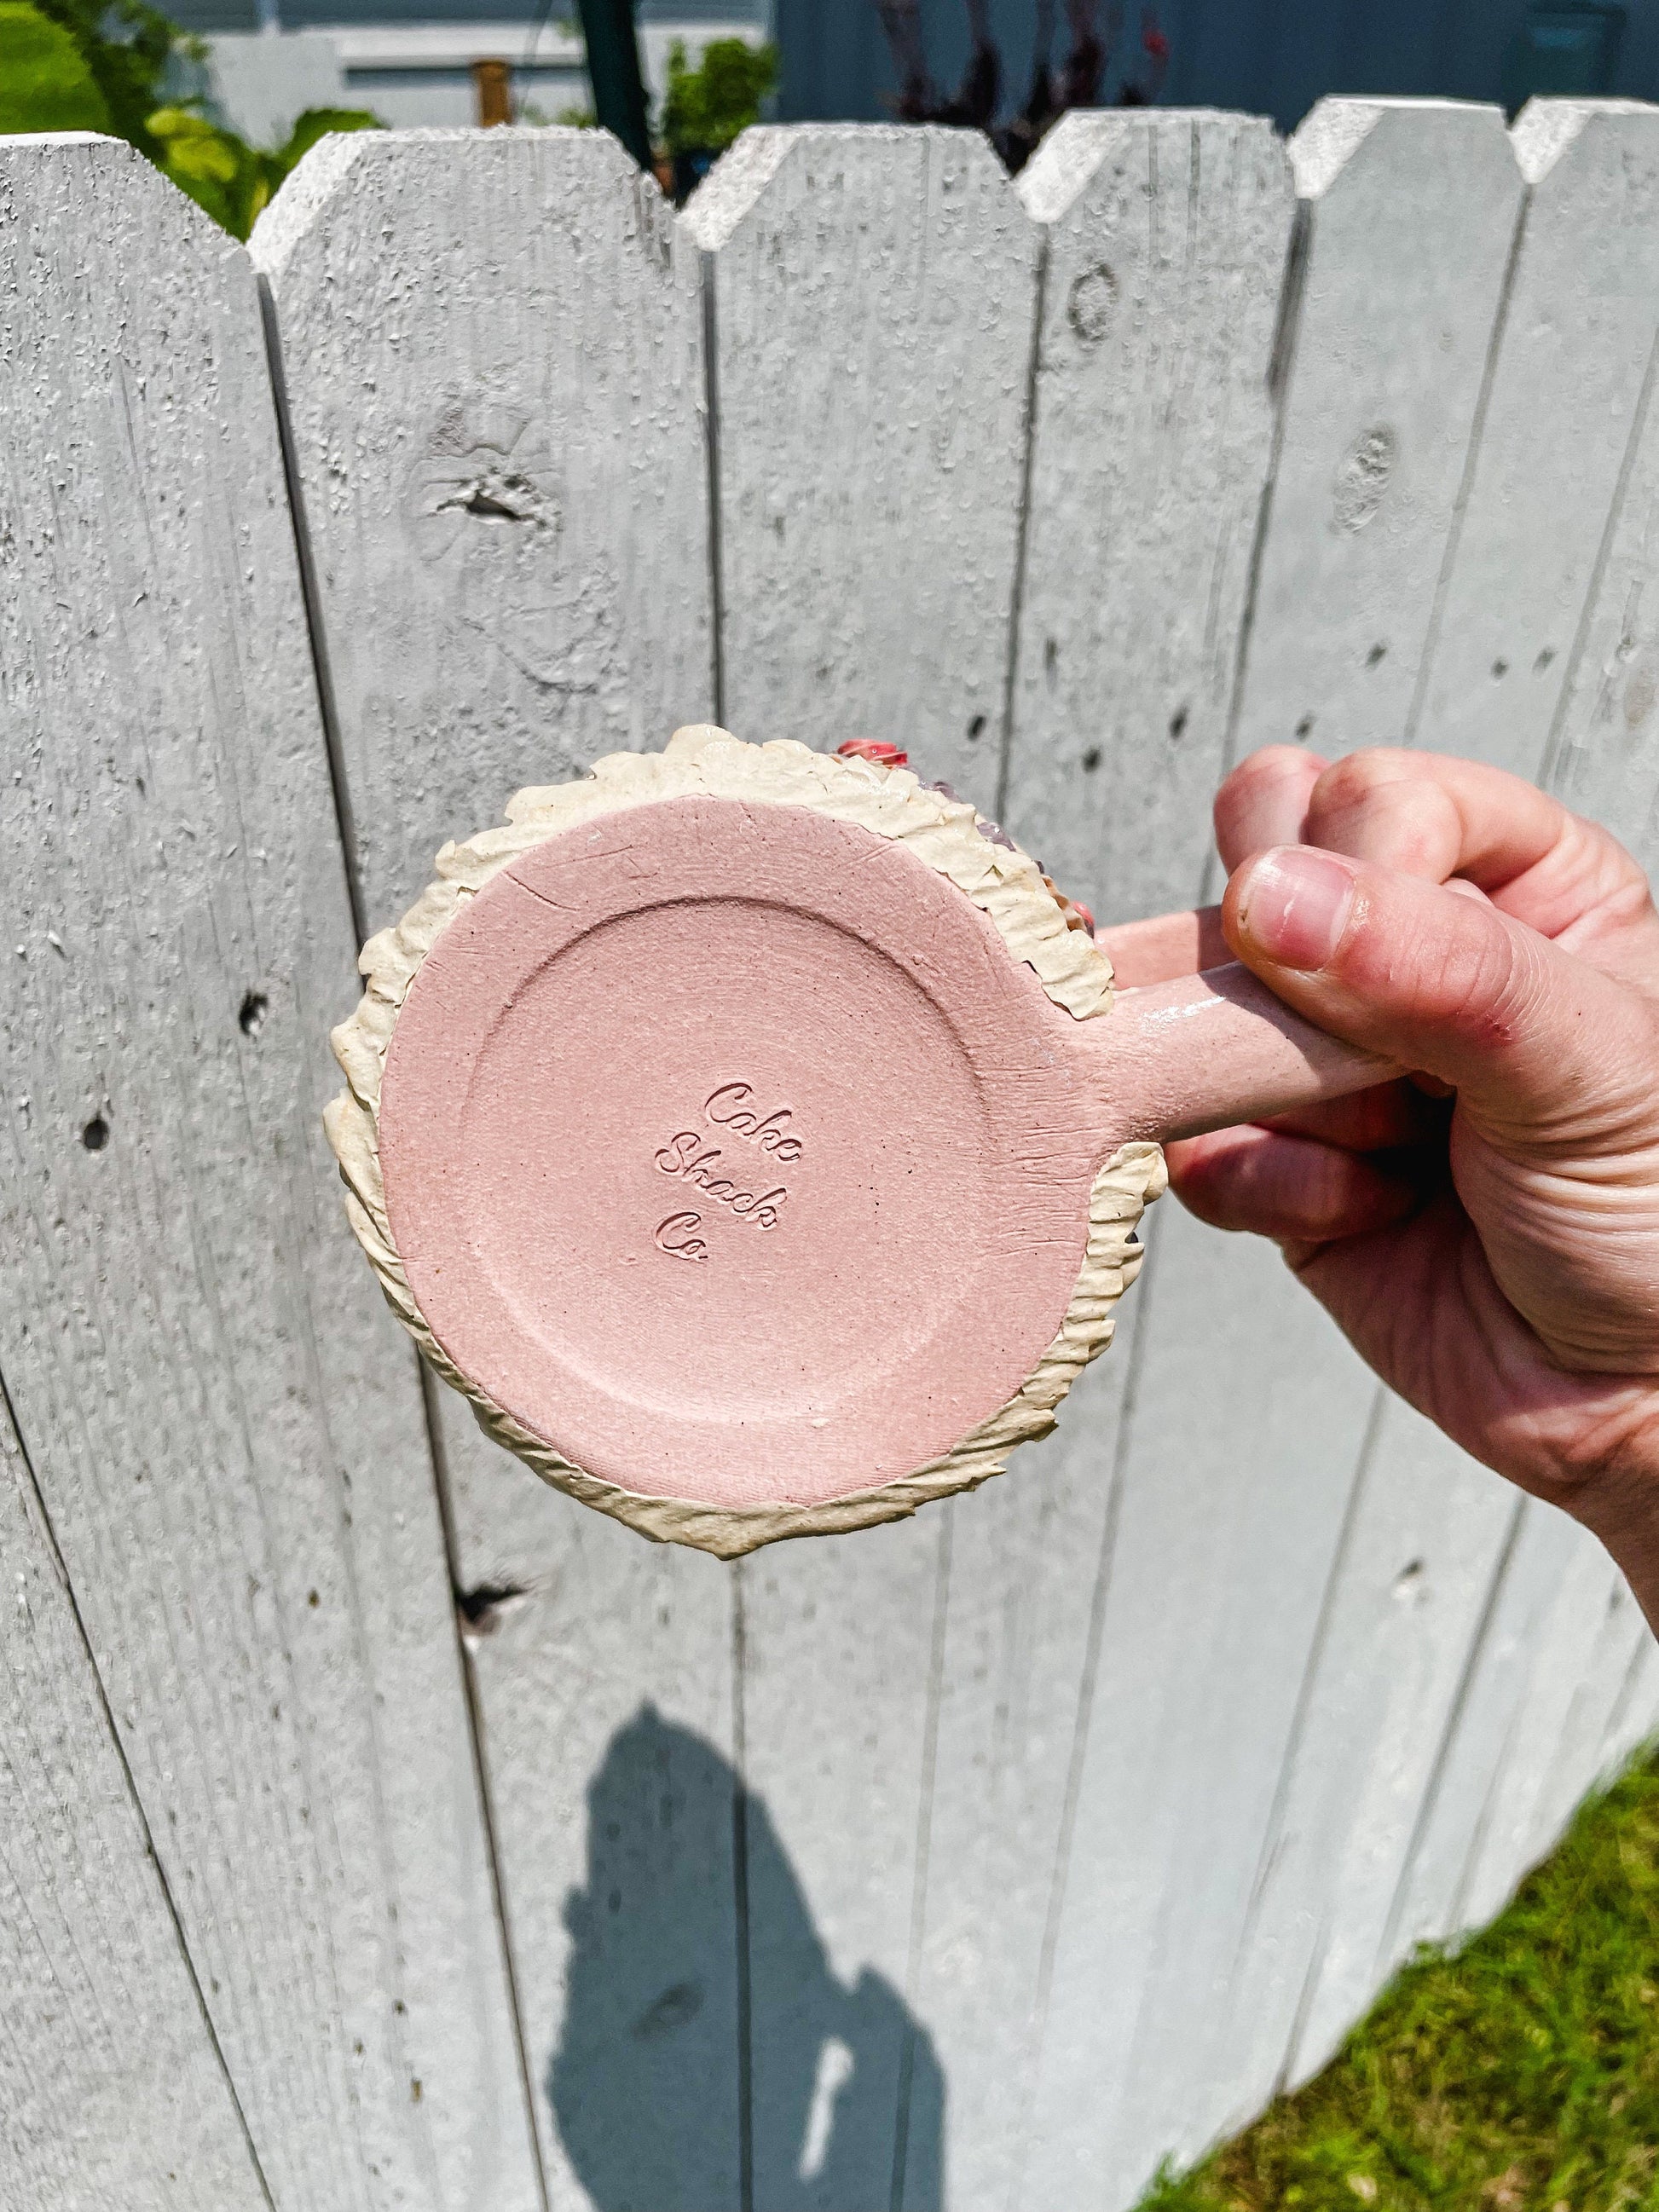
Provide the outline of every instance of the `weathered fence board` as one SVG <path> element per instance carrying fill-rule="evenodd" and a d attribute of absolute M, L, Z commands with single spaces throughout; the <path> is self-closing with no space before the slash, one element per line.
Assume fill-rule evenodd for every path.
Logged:
<path fill-rule="evenodd" d="M 1659 252 L 1651 197 L 1658 115 L 1552 102 L 1528 112 L 1515 135 L 1528 198 L 1486 398 L 1408 735 L 1536 775 L 1649 369 L 1655 316 L 1640 298 L 1641 258 Z M 1409 1829 L 1378 1818 L 1370 1802 L 1384 1773 L 1373 1768 L 1347 1818 L 1365 1850 L 1321 1909 L 1321 1965 L 1305 1992 L 1290 2077 L 1300 2079 L 1322 2062 L 1371 1988 L 1416 1936 L 1450 1932 L 1474 1913 L 1468 1879 L 1445 1870 L 1463 1856 L 1503 1869 L 1488 1904 L 1551 1842 L 1596 1769 L 1589 1720 L 1584 1758 L 1553 1757 L 1547 1741 L 1550 1683 L 1628 1673 L 1630 1640 L 1615 1633 L 1589 1658 L 1607 1608 L 1607 1574 L 1553 1516 L 1522 1525 L 1502 1488 L 1465 1463 L 1447 1465 L 1441 1497 L 1452 1513 L 1479 1498 L 1474 1522 L 1499 1583 L 1481 1593 L 1480 1568 L 1444 1581 L 1445 1542 L 1428 1518 L 1411 1539 L 1425 1577 L 1409 1597 L 1412 1615 L 1434 1604 L 1440 1623 L 1480 1601 L 1466 1653 L 1449 1637 L 1424 1717 L 1489 1670 L 1517 1605 L 1533 1638 L 1540 1634 L 1528 1571 L 1548 1586 L 1569 1568 L 1577 1602 L 1546 1615 L 1575 1647 L 1547 1650 L 1515 1691 L 1521 1705 L 1501 1732 L 1507 1753 L 1495 1773 L 1428 1727 L 1406 1751 L 1401 1782 L 1415 1768 L 1425 1795 Z M 1458 1456 L 1425 1434 L 1407 1439 L 1390 1413 L 1370 1480 L 1408 1496 L 1419 1466 Z M 1281 1882 L 1305 1923 L 1332 1859 L 1325 1826 L 1312 1824 Z M 1340 1752 L 1339 1730 L 1314 1728 L 1306 1766 L 1317 1778 Z M 1356 1546 L 1352 1572 L 1363 1583 L 1385 1565 L 1375 1547 Z M 1529 1822 L 1501 1808 L 1516 1787 L 1533 1808 Z M 1366 1617 L 1346 1601 L 1336 1609 L 1345 1625 Z"/>
<path fill-rule="evenodd" d="M 949 1574 L 954 1503 L 915 1521 L 852 1536 L 769 1549 L 743 1566 L 744 1775 L 752 1796 L 747 1836 L 755 2203 L 791 2203 L 805 2179 L 805 2203 L 828 2212 L 842 2203 L 939 2205 L 940 2118 L 938 2066 L 924 2024 L 912 2015 L 915 1918 L 925 1908 L 927 1868 L 921 1849 L 938 1690 L 938 1640 Z M 805 2122 L 825 2040 L 833 2035 L 852 2060 L 820 2172 L 811 2175 Z"/>
<path fill-rule="evenodd" d="M 206 2003 L 273 2197 L 281 2208 L 522 2203 L 509 2178 L 523 2128 L 429 1468 L 404 1355 L 343 1235 L 317 1119 L 331 1083 L 324 1035 L 350 985 L 350 933 L 252 274 L 244 255 L 126 147 L 13 139 L 0 152 L 9 276 L 0 306 L 5 476 L 0 482 L 0 655 L 9 774 L 2 850 L 11 902 L 3 1011 L 8 1075 L 0 1170 L 0 1364 Z"/>
<path fill-rule="evenodd" d="M 1547 1850 L 1597 1770 L 1595 1712 L 1618 1707 L 1650 1638 L 1631 1615 L 1620 1578 L 1598 1547 L 1549 1509 L 1528 1504 L 1496 1603 L 1474 1709 L 1448 1757 L 1448 1782 L 1423 1844 L 1422 1893 L 1404 1905 L 1400 1941 L 1476 1923 L 1501 1904 L 1517 1872 Z M 1640 679 L 1643 599 L 1650 586 L 1656 443 L 1651 408 L 1652 307 L 1647 307 L 1649 351 L 1600 541 L 1591 594 L 1577 628 L 1544 770 L 1547 780 L 1574 807 L 1606 823 L 1651 871 L 1659 862 L 1659 753 L 1646 735 L 1651 698 Z M 1620 131 L 1620 188 L 1659 223 L 1652 188 L 1656 151 L 1647 116 L 1591 118 L 1585 129 Z M 1650 1691 L 1646 1713 L 1633 1724 L 1638 1741 L 1659 1717 Z"/>
<path fill-rule="evenodd" d="M 1478 1922 L 1477 1898 L 1484 1894 L 1487 1915 L 1506 1897 L 1528 1861 L 1516 1859 L 1496 1886 L 1485 1844 L 1495 1820 L 1502 1820 L 1505 1798 L 1529 1798 L 1534 1776 L 1547 1766 L 1564 1687 L 1550 1662 L 1550 1644 L 1560 1636 L 1563 1615 L 1580 1625 L 1587 1612 L 1592 1636 L 1603 1622 L 1605 1591 L 1599 1548 L 1586 1534 L 1529 1499 L 1522 1503 L 1481 1636 L 1477 1665 L 1472 1668 L 1443 1747 L 1440 1786 L 1425 1808 L 1378 1963 L 1386 1973 L 1420 1941 L 1442 1939 Z M 1526 1827 L 1524 1801 L 1519 1826 Z"/>
<path fill-rule="evenodd" d="M 1537 1746 L 1527 1790 L 1511 1788 L 1506 1812 L 1513 1849 L 1506 1848 L 1503 1826 L 1490 1822 L 1483 1843 L 1484 1866 L 1473 1893 L 1478 1898 L 1496 1887 L 1500 1902 L 1513 1883 L 1515 1865 L 1534 1863 L 1552 1848 L 1570 1815 L 1605 1773 L 1603 1746 L 1616 1723 L 1650 1635 L 1626 1582 L 1598 1549 L 1589 1549 L 1587 1564 L 1591 1591 L 1583 1605 L 1565 1668 L 1549 1688 L 1565 1687 L 1565 1694 L 1537 1699 L 1529 1711 L 1529 1734 Z M 1522 1821 L 1512 1808 L 1530 1798 L 1529 1817 Z M 1584 1542 L 1580 1532 L 1571 1532 L 1575 1551 Z M 1550 1723 L 1557 1723 L 1554 1745 L 1548 1742 Z"/>
<path fill-rule="evenodd" d="M 9 1572 L 0 1620 L 0 1969 L 6 1996 L 0 2014 L 0 2201 L 16 2208 L 70 2205 L 94 2212 L 256 2212 L 268 2204 L 129 1783 L 65 1583 L 11 1423 L 0 1409 L 0 1544 Z"/>
<path fill-rule="evenodd" d="M 466 1627 L 544 2166 L 552 2206 L 736 2206 L 743 2201 L 738 2045 L 742 2016 L 738 1876 L 732 1846 L 738 1797 L 731 1571 L 704 1556 L 645 1543 L 623 1526 L 575 1507 L 477 1435 L 477 1448 L 449 1467 L 471 1619 Z"/>
<path fill-rule="evenodd" d="M 1401 737 L 1412 673 L 1407 654 L 1405 694 L 1376 683 L 1400 640 L 1425 641 L 1455 537 L 1451 492 L 1473 470 L 1504 264 L 1515 181 L 1495 161 L 1491 118 L 1431 107 L 1377 115 L 1356 103 L 1326 103 L 1293 147 L 1302 184 L 1314 191 L 1293 349 L 1286 368 L 1287 415 L 1265 544 L 1241 740 L 1307 736 L 1328 752 Z M 1243 1938 L 1255 1965 L 1224 1975 L 1233 1990 L 1210 2038 L 1207 2078 L 1230 2088 L 1215 2120 L 1231 2122 L 1255 2106 L 1281 2070 L 1301 2075 L 1328 2021 L 1351 2019 L 1386 1971 L 1371 1940 L 1401 1906 L 1396 1890 L 1438 1778 L 1431 1716 L 1457 1697 L 1513 1507 L 1500 1487 L 1455 1454 L 1440 1487 L 1425 1492 L 1419 1466 L 1448 1455 L 1401 1427 L 1398 1410 L 1370 1425 L 1350 1530 L 1302 1695 L 1302 1707 Z M 1273 634 L 1273 594 L 1298 558 L 1319 571 L 1314 592 L 1340 594 L 1302 609 L 1316 682 L 1337 684 L 1340 714 L 1302 705 L 1294 721 L 1275 731 L 1261 714 L 1261 630 Z M 1410 193 L 1389 179 L 1395 163 L 1443 200 L 1469 165 L 1445 144 L 1448 130 L 1473 143 L 1492 220 L 1471 241 L 1431 224 L 1417 278 L 1426 303 L 1385 265 L 1411 227 Z M 1347 1682 L 1380 1680 L 1404 1641 L 1413 1647 L 1416 1722 L 1391 1759 L 1381 1712 L 1376 1763 L 1358 1771 L 1347 1759 Z M 1424 365 L 1411 443 L 1439 450 L 1427 483 L 1443 492 L 1437 514 L 1395 466 L 1408 441 L 1374 399 L 1415 345 Z M 1374 629 L 1372 642 L 1344 669 L 1328 658 L 1328 615 Z M 1352 464 L 1366 443 L 1353 409 L 1378 414 L 1372 476 L 1362 485 Z M 1280 687 L 1300 680 L 1287 630 L 1265 665 Z M 1368 572 L 1354 574 L 1351 544 L 1380 524 L 1385 538 Z M 1324 480 L 1334 551 L 1316 540 L 1311 501 Z M 1255 1383 L 1272 1391 L 1291 1382 L 1275 1360 Z M 1462 366 L 1449 388 L 1439 383 L 1449 352 Z M 1425 1575 L 1434 1595 L 1431 1615 L 1419 1606 Z"/>
<path fill-rule="evenodd" d="M 1659 112 L 1627 103 L 1535 101 L 1513 131 L 1515 153 L 1528 189 L 1479 444 L 1406 736 L 1431 749 L 1492 760 L 1531 777 L 1540 774 L 1639 400 L 1654 354 L 1659 274 Z"/>
<path fill-rule="evenodd" d="M 260 227 L 253 247 L 270 283 L 320 633 L 326 647 L 365 927 L 391 921 L 428 880 L 440 844 L 494 821 L 515 788 L 568 777 L 604 750 L 657 744 L 713 708 L 712 617 L 698 259 L 655 191 L 601 133 L 501 131 L 340 139 L 318 150 Z M 490 1633 L 469 1637 L 526 2066 L 551 2201 L 677 2203 L 665 2176 L 702 2202 L 732 2201 L 740 2151 L 734 2062 L 737 1956 L 731 1803 L 717 1816 L 712 1767 L 731 1750 L 731 1595 L 720 1569 L 681 1551 L 647 1552 L 629 1533 L 576 1511 L 483 1437 L 461 1401 L 438 1387 L 432 1405 L 450 1480 L 457 1581 Z M 658 1798 L 641 1778 L 662 1757 L 664 1800 L 684 1801 L 667 1894 L 700 1894 L 698 1969 L 644 1990 L 662 1930 L 639 1892 L 656 1861 L 641 1809 Z M 641 2054 L 682 2073 L 678 2093 L 632 2081 L 627 2062 Z M 626 1957 L 605 1936 L 613 1887 L 630 1897 Z M 566 1896 L 592 1906 L 580 1929 L 565 1923 Z M 610 1807 L 591 1838 L 596 1789 Z"/>
<path fill-rule="evenodd" d="M 440 844 L 489 823 L 519 787 L 562 781 L 607 750 L 659 744 L 676 724 L 705 719 L 714 707 L 697 264 L 658 194 L 607 135 L 566 130 L 356 134 L 325 141 L 260 222 L 252 248 L 272 294 L 324 652 L 367 928 L 392 921 L 427 882 Z"/>
<path fill-rule="evenodd" d="M 1651 1741 L 1659 1721 L 1659 1650 L 1650 1634 L 1639 1638 L 1601 1745 L 1598 1778 L 1603 1782 L 1612 1779 L 1640 1747 Z"/>
<path fill-rule="evenodd" d="M 997 800 L 1036 294 L 1036 235 L 983 139 L 962 132 L 805 128 L 753 132 L 695 198 L 686 220 L 705 252 L 713 329 L 725 718 L 740 734 L 826 743 L 870 733 L 906 744 L 923 777 L 943 776 L 989 810 Z M 939 2203 L 939 2075 L 925 2026 L 907 2012 L 928 1905 L 925 1836 L 952 1513 L 912 1525 L 767 1553 L 744 1569 L 745 1775 L 753 1796 L 748 1854 L 754 2189 L 761 2202 Z M 817 2168 L 805 2128 L 818 2053 L 833 2033 L 855 2069 Z M 846 1851 L 846 1808 L 855 1807 L 860 1850 Z M 760 1820 L 781 1848 L 760 1848 Z"/>
<path fill-rule="evenodd" d="M 1207 838 L 1203 816 L 1221 757 L 1245 575 L 1267 453 L 1269 352 L 1291 216 L 1284 155 L 1265 126 L 1243 118 L 1076 116 L 1048 141 L 1021 184 L 1027 210 L 1048 228 L 1006 817 L 1068 885 L 1113 917 L 1198 896 Z M 1024 2153 L 1035 2036 L 1045 2008 L 1058 1897 L 1073 1835 L 1077 1731 L 1085 1720 L 1114 1512 L 1113 1437 L 1132 1358 L 1123 1342 L 1072 1401 L 1058 1437 L 957 1516 L 926 1848 L 928 1879 L 918 2009 L 933 2027 L 951 2089 L 951 2184 L 963 2203 L 1012 2201 Z M 976 2024 L 993 2017 L 1005 2023 L 993 2047 Z"/>
<path fill-rule="evenodd" d="M 1269 2090 L 1284 2056 L 1283 2023 L 1218 2004 L 1244 1942 L 1259 1937 L 1257 1877 L 1284 1843 L 1277 1778 L 1308 1723 L 1309 1675 L 1329 1643 L 1315 1639 L 1376 1392 L 1367 1375 L 1267 1256 L 1181 1222 L 1164 1225 L 1150 1284 L 1147 1365 L 1137 1380 L 1100 1664 L 1113 1694 L 1096 1697 L 1078 1820 L 1104 1860 L 1073 1850 L 1033 2138 L 1055 2146 L 1089 2080 L 1115 2084 L 1090 2131 L 1072 2128 L 1066 2163 L 1032 2168 L 1031 2201 L 1050 2201 L 1088 2185 L 1132 2191 L 1167 2148 L 1188 2154 Z M 1498 118 L 1477 111 L 1325 102 L 1292 146 L 1305 226 L 1282 306 L 1278 380 L 1283 412 L 1260 551 L 1237 743 L 1310 737 L 1337 750 L 1386 734 L 1375 715 L 1354 728 L 1347 633 L 1369 629 L 1353 665 L 1371 678 L 1387 667 L 1377 641 L 1425 636 L 1518 202 L 1520 184 Z M 1176 1485 L 1224 1504 L 1166 1528 L 1136 1497 Z M 1397 525 L 1370 479 L 1350 465 L 1371 434 L 1405 511 Z M 1235 1610 L 1240 1588 L 1278 1592 L 1272 1626 Z M 1128 1592 L 1162 1577 L 1181 1595 L 1143 1617 Z M 1212 1389 L 1196 1384 L 1190 1346 L 1220 1340 L 1228 1355 L 1206 1363 Z M 1454 238 L 1434 214 L 1474 190 Z M 1257 1407 L 1303 1407 L 1275 1434 Z M 1306 1420 L 1308 1376 L 1318 1373 L 1321 1418 Z M 1300 726 L 1341 699 L 1334 729 Z M 1251 1376 L 1248 1418 L 1228 1376 Z M 1248 1486 L 1254 1468 L 1275 1474 L 1259 1493 Z M 1164 1869 L 1139 1893 L 1132 1869 Z M 1453 483 L 1430 512 L 1449 457 Z M 1132 1547 L 1142 1525 L 1151 1548 L 1144 1562 Z"/>
<path fill-rule="evenodd" d="M 1569 805 L 1608 825 L 1653 876 L 1659 868 L 1659 746 L 1655 737 L 1656 671 L 1659 671 L 1653 584 L 1659 539 L 1659 428 L 1652 407 L 1654 379 L 1651 362 L 1630 428 L 1616 495 L 1604 529 L 1590 594 L 1573 644 L 1544 771 L 1546 781 Z M 1617 1571 L 1602 1562 L 1603 1588 L 1577 1620 L 1559 1613 L 1544 1666 L 1581 1683 L 1586 1700 L 1598 1703 L 1610 1691 L 1625 1710 L 1617 1723 L 1617 1741 L 1639 1741 L 1659 1723 L 1659 1690 L 1653 1683 L 1650 1639 L 1640 1625 L 1619 1620 Z M 1577 1762 L 1565 1757 L 1538 1807 L 1532 1850 L 1535 1856 L 1569 1815 L 1579 1793 Z M 1633 185 L 1647 191 L 1653 173 L 1652 142 L 1644 129 L 1640 158 L 1626 162 Z M 1652 223 L 1659 228 L 1659 207 L 1644 199 Z M 1626 1634 L 1634 1637 L 1635 1655 L 1626 1652 Z"/>
<path fill-rule="evenodd" d="M 717 416 L 724 716 L 738 735 L 788 735 L 831 747 L 850 736 L 875 735 L 909 746 L 925 771 L 993 805 L 1001 748 L 1033 331 L 1036 237 L 1003 169 L 981 135 L 933 129 L 807 125 L 753 130 L 719 166 L 687 209 L 686 227 L 708 257 Z"/>
<path fill-rule="evenodd" d="M 1251 117 L 1121 112 L 1070 115 L 1047 138 L 1019 181 L 1027 211 L 1045 227 L 1045 264 L 1007 781 L 1008 824 L 1072 893 L 1115 921 L 1141 916 L 1165 898 L 1196 896 L 1208 850 L 1208 805 L 1224 763 L 1245 597 L 1271 444 L 1270 362 L 1294 203 L 1285 151 L 1266 122 Z"/>
<path fill-rule="evenodd" d="M 1075 1826 L 1074 1762 L 1096 1673 L 1099 1602 L 1109 1575 L 1115 1500 L 1115 1468 L 1126 1389 L 1134 1369 L 1138 1310 L 1125 1311 L 1115 1349 L 1074 1386 L 1060 1431 L 956 1514 L 938 1678 L 938 1713 L 926 1836 L 929 1876 L 916 1981 L 915 2010 L 932 2032 L 949 2091 L 951 2202 L 963 2205 L 1013 2203 L 1024 2152 L 1036 2037 L 1046 2008 L 1057 1899 Z"/>
<path fill-rule="evenodd" d="M 1522 179 L 1498 110 L 1443 103 L 1322 100 L 1290 143 L 1308 226 L 1293 355 L 1287 368 L 1283 428 L 1255 597 L 1237 750 L 1301 739 L 1326 752 L 1402 739 L 1482 392 L 1522 201 Z"/>
<path fill-rule="evenodd" d="M 1358 1449 L 1367 1403 L 1334 1328 L 1311 1302 L 1285 1297 L 1278 1255 L 1258 1245 L 1221 1246 L 1214 1234 L 1173 1209 L 1160 1222 L 1139 1295 L 1146 1302 L 1128 1433 L 1120 1449 L 1117 1504 L 1087 1738 L 1079 1759 L 1076 1828 L 1056 1913 L 1055 1962 L 1030 2129 L 1031 2148 L 1021 2203 L 1129 2200 L 1164 2148 L 1194 2148 L 1214 2127 L 1210 2086 L 1192 2063 L 1237 1944 L 1343 1513 L 1347 1474 Z M 1296 1386 L 1243 1393 L 1236 1378 L 1264 1370 L 1298 1377 Z M 1191 1347 L 1204 1346 L 1203 1373 L 1195 1372 Z"/>
<path fill-rule="evenodd" d="M 1256 1969 L 1273 1974 L 1272 2027 L 1283 2080 L 1298 2082 L 1317 2069 L 1385 1978 L 1424 1824 L 1433 1815 L 1445 1778 L 1449 1741 L 1472 1674 L 1486 1652 L 1484 1631 L 1520 1508 L 1511 1492 L 1403 1405 L 1380 1396 L 1352 1521 L 1326 1608 L 1332 1627 L 1318 1657 L 1308 1720 L 1284 1784 L 1285 1804 L 1268 1894 L 1251 1930 Z M 1241 2012 L 1249 2005 L 1249 1978 L 1234 2000 Z"/>

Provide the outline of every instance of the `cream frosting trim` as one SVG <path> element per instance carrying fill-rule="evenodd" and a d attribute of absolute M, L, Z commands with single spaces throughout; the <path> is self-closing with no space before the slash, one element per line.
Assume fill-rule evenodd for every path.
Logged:
<path fill-rule="evenodd" d="M 678 730 L 663 753 L 607 756 L 580 782 L 521 791 L 508 804 L 506 825 L 440 851 L 437 877 L 396 926 L 371 938 L 358 962 L 368 985 L 356 1012 L 332 1034 L 349 1087 L 326 1107 L 324 1121 L 347 1187 L 347 1215 L 390 1304 L 432 1367 L 469 1400 L 484 1431 L 554 1486 L 656 1540 L 684 1543 L 730 1559 L 783 1537 L 837 1533 L 909 1516 L 921 1505 L 1002 1474 L 1009 1450 L 1054 1427 L 1056 1408 L 1084 1367 L 1110 1342 L 1115 1304 L 1138 1272 L 1142 1253 L 1134 1232 L 1145 1207 L 1166 1187 L 1163 1156 L 1155 1144 L 1130 1143 L 1107 1161 L 1092 1188 L 1089 1234 L 1077 1285 L 1056 1337 L 1018 1393 L 942 1458 L 904 1479 L 819 1504 L 730 1507 L 631 1492 L 578 1469 L 526 1429 L 450 1362 L 414 1301 L 387 1218 L 378 1148 L 378 1105 L 387 1052 L 401 1005 L 423 961 L 450 921 L 503 866 L 548 838 L 599 817 L 675 797 L 699 795 L 805 807 L 899 840 L 973 899 L 1056 1003 L 1080 1019 L 1105 1014 L 1111 1004 L 1110 964 L 1086 933 L 1071 928 L 1030 858 L 991 841 L 971 805 L 925 789 L 913 772 L 817 753 L 791 739 L 750 745 L 710 725 Z"/>

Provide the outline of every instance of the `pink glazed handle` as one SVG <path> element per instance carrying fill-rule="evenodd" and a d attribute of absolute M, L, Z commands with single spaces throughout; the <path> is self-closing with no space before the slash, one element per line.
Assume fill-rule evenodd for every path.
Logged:
<path fill-rule="evenodd" d="M 1109 1150 L 1133 1138 L 1179 1139 L 1337 1098 L 1392 1079 L 1399 1069 L 1322 1031 L 1291 1011 L 1241 963 L 1232 963 L 1170 981 L 1118 991 L 1106 1019 L 1082 1025 L 1075 1042 L 1094 1060 L 1094 1079 L 1103 1104 Z"/>

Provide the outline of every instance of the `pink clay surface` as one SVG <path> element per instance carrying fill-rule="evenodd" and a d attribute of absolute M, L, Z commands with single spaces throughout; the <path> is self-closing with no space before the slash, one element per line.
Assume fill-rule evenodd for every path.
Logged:
<path fill-rule="evenodd" d="M 1077 1050 L 1080 1024 L 1053 1004 L 972 902 L 902 846 L 805 809 L 684 798 L 614 814 L 543 843 L 492 879 L 436 940 L 398 1016 L 380 1097 L 379 1139 L 390 1222 L 416 1300 L 449 1359 L 525 1427 L 581 1469 L 631 1491 L 720 1504 L 818 1503 L 897 1479 L 942 1455 L 1016 1393 L 1057 1332 L 1082 1267 L 1091 1181 L 1109 1143 L 1094 1054 Z"/>

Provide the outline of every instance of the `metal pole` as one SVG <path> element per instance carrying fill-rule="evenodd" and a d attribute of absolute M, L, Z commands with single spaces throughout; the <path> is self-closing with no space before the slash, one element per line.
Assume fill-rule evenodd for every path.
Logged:
<path fill-rule="evenodd" d="M 649 168 L 652 160 L 644 88 L 635 27 L 633 0 L 579 0 L 594 110 L 599 125 L 612 132 L 643 168 Z"/>

